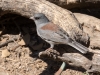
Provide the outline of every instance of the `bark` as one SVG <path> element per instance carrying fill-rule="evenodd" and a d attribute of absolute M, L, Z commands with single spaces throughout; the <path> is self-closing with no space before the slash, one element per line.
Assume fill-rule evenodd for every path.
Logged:
<path fill-rule="evenodd" d="M 100 40 L 100 34 L 99 36 L 100 32 L 100 19 L 96 18 L 92 16 L 86 15 L 87 14 L 74 13 L 74 14 L 80 23 L 83 24 L 83 31 L 87 33 L 90 37 L 90 47 L 93 48 L 97 49 L 95 48 L 100 49 L 100 42 L 99 44 Z"/>
<path fill-rule="evenodd" d="M 60 6 L 68 9 L 77 8 L 97 8 L 98 7 L 99 9 L 100 5 L 100 1 L 98 0 L 46 0 L 56 4 Z"/>
<path fill-rule="evenodd" d="M 70 65 L 77 67 L 81 67 L 85 69 L 89 72 L 93 72 L 97 71 L 100 72 L 100 61 L 99 57 L 100 59 L 100 54 L 96 54 L 92 53 L 94 54 L 88 53 L 88 54 L 84 56 L 81 54 L 73 52 L 73 53 L 64 53 L 66 52 L 62 53 L 62 57 L 60 54 L 59 52 L 64 51 L 62 50 L 64 49 L 60 49 L 60 50 L 58 53 L 58 50 L 50 49 L 48 49 L 39 53 L 39 57 L 43 58 L 47 59 L 45 58 L 59 61 L 62 61 L 68 63 Z M 66 50 L 70 50 L 70 52 L 71 52 L 71 48 Z M 74 51 L 76 50 L 74 49 L 73 49 Z"/>

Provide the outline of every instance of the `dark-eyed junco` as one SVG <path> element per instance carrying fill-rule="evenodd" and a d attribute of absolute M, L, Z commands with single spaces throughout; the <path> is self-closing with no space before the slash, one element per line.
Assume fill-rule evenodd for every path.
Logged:
<path fill-rule="evenodd" d="M 53 48 L 55 44 L 64 44 L 69 45 L 80 51 L 80 52 L 84 54 L 87 53 L 88 49 L 88 48 L 77 42 L 70 38 L 67 32 L 63 30 L 60 26 L 56 25 L 49 21 L 49 19 L 42 13 L 36 13 L 36 15 L 35 13 L 33 17 L 30 18 L 33 19 L 36 25 L 37 30 L 37 34 L 43 39 L 50 44 L 50 48 Z"/>

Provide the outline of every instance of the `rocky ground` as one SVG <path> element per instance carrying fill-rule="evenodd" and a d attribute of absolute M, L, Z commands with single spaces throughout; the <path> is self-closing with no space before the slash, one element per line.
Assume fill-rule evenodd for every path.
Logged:
<path fill-rule="evenodd" d="M 0 75 L 54 75 L 54 74 L 59 68 L 62 62 L 58 61 L 56 61 L 48 59 L 42 59 L 38 57 L 38 53 L 48 48 L 50 46 L 39 37 L 37 35 L 34 22 L 28 19 L 29 18 L 22 17 L 18 15 L 12 14 L 6 14 L 0 18 Z M 61 75 L 88 75 L 86 72 L 78 68 L 67 65 L 64 71 L 63 71 Z M 91 73 L 93 74 L 89 74 L 90 75 L 100 75 L 99 73 L 95 74 Z"/>

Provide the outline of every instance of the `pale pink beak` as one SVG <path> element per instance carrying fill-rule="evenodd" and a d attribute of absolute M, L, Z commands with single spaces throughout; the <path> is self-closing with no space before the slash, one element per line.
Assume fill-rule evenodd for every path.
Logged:
<path fill-rule="evenodd" d="M 30 16 L 30 19 L 35 20 L 33 15 L 31 18 Z"/>

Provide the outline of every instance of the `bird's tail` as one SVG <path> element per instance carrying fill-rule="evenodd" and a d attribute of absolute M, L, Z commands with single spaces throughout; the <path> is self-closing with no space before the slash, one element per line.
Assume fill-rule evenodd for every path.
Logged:
<path fill-rule="evenodd" d="M 68 44 L 73 47 L 79 51 L 84 54 L 88 52 L 89 51 L 88 48 L 79 43 L 75 41 L 74 41 L 71 43 Z"/>

